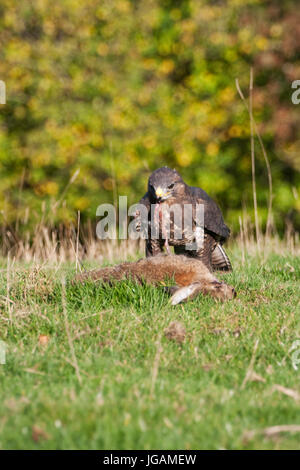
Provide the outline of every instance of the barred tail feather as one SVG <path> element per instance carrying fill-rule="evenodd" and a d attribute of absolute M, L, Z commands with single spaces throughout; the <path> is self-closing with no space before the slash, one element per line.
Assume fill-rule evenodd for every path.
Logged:
<path fill-rule="evenodd" d="M 232 270 L 232 266 L 230 261 L 222 246 L 219 244 L 217 244 L 216 247 L 212 253 L 212 258 L 211 256 L 213 270 L 233 271 Z"/>

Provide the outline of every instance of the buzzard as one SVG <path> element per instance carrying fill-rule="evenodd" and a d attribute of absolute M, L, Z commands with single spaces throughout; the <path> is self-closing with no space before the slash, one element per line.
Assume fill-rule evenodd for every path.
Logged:
<path fill-rule="evenodd" d="M 196 187 L 188 186 L 183 180 L 179 173 L 175 169 L 171 169 L 165 166 L 154 171 L 150 176 L 148 182 L 148 191 L 139 202 L 147 208 L 148 214 L 146 249 L 146 257 L 155 256 L 163 252 L 164 246 L 169 253 L 169 245 L 174 246 L 174 250 L 175 254 L 182 254 L 200 259 L 210 270 L 218 270 L 231 271 L 232 267 L 230 261 L 223 248 L 222 245 L 228 238 L 230 234 L 230 230 L 225 223 L 220 209 L 217 204 L 213 201 L 203 189 Z M 190 231 L 183 231 L 181 238 L 175 237 L 176 227 L 174 220 L 174 214 L 171 213 L 170 219 L 169 232 L 166 234 L 162 216 L 164 208 L 174 206 L 174 204 L 179 205 L 183 212 L 185 206 L 188 205 L 192 208 L 192 218 L 193 226 Z M 203 242 L 199 248 L 192 249 L 188 248 L 195 238 L 195 233 L 197 225 L 195 207 L 201 203 L 204 210 L 204 223 L 202 229 L 204 232 Z M 153 232 L 151 218 L 155 220 L 154 225 L 156 224 L 158 228 L 158 236 L 153 237 Z M 137 210 L 136 217 L 137 227 L 141 227 L 141 222 L 140 218 L 141 212 Z M 154 212 L 150 209 L 155 206 Z"/>

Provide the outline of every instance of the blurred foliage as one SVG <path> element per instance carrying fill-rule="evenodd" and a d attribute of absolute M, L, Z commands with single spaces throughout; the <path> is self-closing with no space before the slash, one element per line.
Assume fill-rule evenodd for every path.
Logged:
<path fill-rule="evenodd" d="M 19 223 L 29 227 L 34 215 L 48 214 L 57 223 L 75 221 L 79 209 L 82 220 L 95 219 L 96 207 L 103 202 L 112 202 L 116 194 L 128 195 L 130 204 L 135 202 L 144 194 L 149 171 L 166 164 L 179 170 L 188 184 L 201 186 L 216 199 L 224 211 L 227 223 L 236 229 L 243 206 L 251 213 L 253 205 L 252 197 L 249 117 L 235 87 L 235 77 L 239 79 L 244 94 L 248 98 L 250 65 L 254 70 L 254 113 L 271 162 L 274 190 L 274 212 L 276 221 L 282 228 L 286 219 L 300 227 L 300 146 L 299 141 L 300 107 L 291 103 L 291 81 L 300 78 L 299 52 L 300 34 L 300 19 L 294 2 L 285 1 L 233 0 L 143 0 L 108 0 L 79 2 L 75 0 L 2 0 L 0 7 L 0 78 L 7 83 L 7 104 L 0 109 L 0 206 L 5 224 Z M 258 201 L 262 223 L 266 219 L 268 191 L 267 173 L 261 149 L 256 141 L 256 165 Z"/>

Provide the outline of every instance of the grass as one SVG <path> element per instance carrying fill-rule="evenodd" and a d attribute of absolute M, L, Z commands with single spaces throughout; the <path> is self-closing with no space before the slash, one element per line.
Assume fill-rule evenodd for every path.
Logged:
<path fill-rule="evenodd" d="M 62 291 L 61 276 L 71 277 L 75 270 L 75 263 L 60 265 L 24 263 L 16 262 L 8 268 L 2 261 L 0 285 L 0 338 L 7 343 L 6 364 L 0 366 L 0 449 L 270 449 L 300 449 L 299 432 L 270 432 L 269 427 L 300 424 L 300 370 L 293 369 L 290 349 L 294 341 L 300 337 L 299 298 L 300 258 L 287 254 L 271 254 L 263 260 L 256 255 L 247 255 L 243 266 L 238 248 L 233 248 L 231 254 L 234 266 L 233 273 L 221 275 L 238 290 L 238 297 L 234 301 L 221 304 L 210 298 L 200 296 L 194 301 L 174 307 L 169 305 L 167 296 L 160 290 L 123 281 L 118 287 L 72 286 L 67 282 L 64 296 Z M 165 337 L 164 331 L 171 321 L 180 321 L 187 328 L 185 341 L 179 344 Z M 278 384 L 288 389 L 275 388 Z"/>

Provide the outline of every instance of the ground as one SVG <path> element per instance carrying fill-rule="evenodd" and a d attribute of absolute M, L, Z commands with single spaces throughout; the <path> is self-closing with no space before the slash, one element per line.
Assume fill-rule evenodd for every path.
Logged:
<path fill-rule="evenodd" d="M 75 272 L 75 264 L 60 265 L 11 262 L 7 270 L 6 262 L 2 261 L 0 292 L 0 339 L 6 342 L 6 364 L 0 365 L 0 449 L 279 449 L 300 449 L 299 428 L 268 429 L 274 426 L 300 425 L 300 367 L 296 370 L 297 349 L 290 350 L 300 336 L 299 306 L 300 259 L 286 250 L 286 254 L 248 255 L 244 260 L 238 248 L 233 246 L 229 251 L 234 267 L 234 272 L 220 276 L 236 288 L 238 296 L 235 300 L 222 304 L 202 295 L 187 304 L 172 307 L 162 290 L 124 282 L 117 287 L 72 286 L 67 281 Z M 185 339 L 177 342 L 163 332 L 174 321 L 180 322 L 186 331 Z M 65 289 L 61 281 L 63 275 L 66 279 Z"/>

